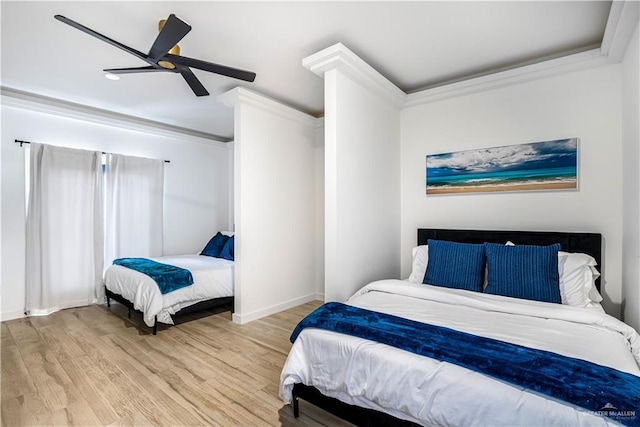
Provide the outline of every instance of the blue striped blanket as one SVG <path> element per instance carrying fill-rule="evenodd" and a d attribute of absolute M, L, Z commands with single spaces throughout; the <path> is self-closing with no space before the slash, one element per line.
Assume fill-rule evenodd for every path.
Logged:
<path fill-rule="evenodd" d="M 303 319 L 295 328 L 290 339 L 292 344 L 304 328 L 318 328 L 350 335 L 378 342 L 434 359 L 452 363 L 506 382 L 535 391 L 586 409 L 600 416 L 605 416 L 626 425 L 640 426 L 640 377 L 587 361 L 560 355 L 552 352 L 539 350 L 424 323 L 339 303 L 332 302 L 323 305 Z"/>
<path fill-rule="evenodd" d="M 121 258 L 113 261 L 113 264 L 122 266 L 142 273 L 150 277 L 156 282 L 161 293 L 165 294 L 193 284 L 193 278 L 190 271 L 179 267 L 161 263 L 145 258 Z"/>

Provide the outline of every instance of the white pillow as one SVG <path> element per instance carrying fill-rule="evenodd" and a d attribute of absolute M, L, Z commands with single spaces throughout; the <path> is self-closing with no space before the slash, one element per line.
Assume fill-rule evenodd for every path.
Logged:
<path fill-rule="evenodd" d="M 574 306 L 585 307 L 594 302 L 598 303 L 602 301 L 602 297 L 595 286 L 595 280 L 601 275 L 595 267 L 597 264 L 594 258 L 586 254 L 580 253 L 569 253 L 560 251 L 558 255 L 558 265 L 560 280 L 560 286 L 562 301 L 563 304 Z"/>
<path fill-rule="evenodd" d="M 573 306 L 584 307 L 589 305 L 593 302 L 600 303 L 603 299 L 595 285 L 595 280 L 601 275 L 595 267 L 597 263 L 594 258 L 589 255 L 582 253 L 570 253 L 559 251 L 558 256 L 559 284 L 561 296 L 562 304 Z M 515 245 L 509 241 L 505 244 L 509 246 Z"/>
<path fill-rule="evenodd" d="M 428 245 L 422 245 L 413 248 L 413 252 L 412 270 L 410 275 L 408 279 L 409 282 L 413 283 L 422 284 L 426 270 L 428 259 Z"/>

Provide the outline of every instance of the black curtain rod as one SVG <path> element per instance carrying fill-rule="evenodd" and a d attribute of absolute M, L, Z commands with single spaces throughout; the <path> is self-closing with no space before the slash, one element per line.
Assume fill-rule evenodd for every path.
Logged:
<path fill-rule="evenodd" d="M 21 148 L 23 144 L 28 144 L 32 143 L 29 141 L 27 141 L 15 139 L 14 142 L 20 144 L 20 146 Z M 170 160 L 164 160 L 165 163 L 170 163 Z M 105 153 L 107 152 L 102 151 L 102 154 L 107 154 L 109 153 Z"/>

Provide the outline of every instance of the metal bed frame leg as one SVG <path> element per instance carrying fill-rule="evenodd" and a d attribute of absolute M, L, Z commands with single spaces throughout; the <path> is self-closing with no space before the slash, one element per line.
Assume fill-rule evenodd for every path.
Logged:
<path fill-rule="evenodd" d="M 157 316 L 155 316 L 153 328 L 153 335 L 157 335 Z"/>
<path fill-rule="evenodd" d="M 294 395 L 293 398 L 293 406 L 294 418 L 299 418 L 299 399 L 298 397 Z"/>
<path fill-rule="evenodd" d="M 110 299 L 108 295 L 106 285 L 104 286 L 105 292 L 105 297 L 108 309 L 109 307 L 110 309 Z"/>

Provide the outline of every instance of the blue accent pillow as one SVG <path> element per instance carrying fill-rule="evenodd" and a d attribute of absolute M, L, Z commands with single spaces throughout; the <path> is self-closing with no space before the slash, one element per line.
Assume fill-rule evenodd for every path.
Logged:
<path fill-rule="evenodd" d="M 234 236 L 232 236 L 227 239 L 220 253 L 220 258 L 222 258 L 233 261 L 234 259 Z"/>
<path fill-rule="evenodd" d="M 434 240 L 428 240 L 428 261 L 423 283 L 438 286 L 476 291 L 481 292 L 484 280 L 485 260 L 485 249 L 483 244 L 473 244 Z"/>
<path fill-rule="evenodd" d="M 509 246 L 491 243 L 484 243 L 487 259 L 488 283 L 485 289 L 486 293 L 539 301 L 555 303 L 561 303 L 561 298 L 559 286 L 558 255 L 560 244 L 555 244 L 548 246 L 522 245 Z"/>
<path fill-rule="evenodd" d="M 225 244 L 230 237 L 222 234 L 223 233 L 218 232 L 207 244 L 201 253 L 203 255 L 214 257 L 220 257 L 221 252 Z"/>

